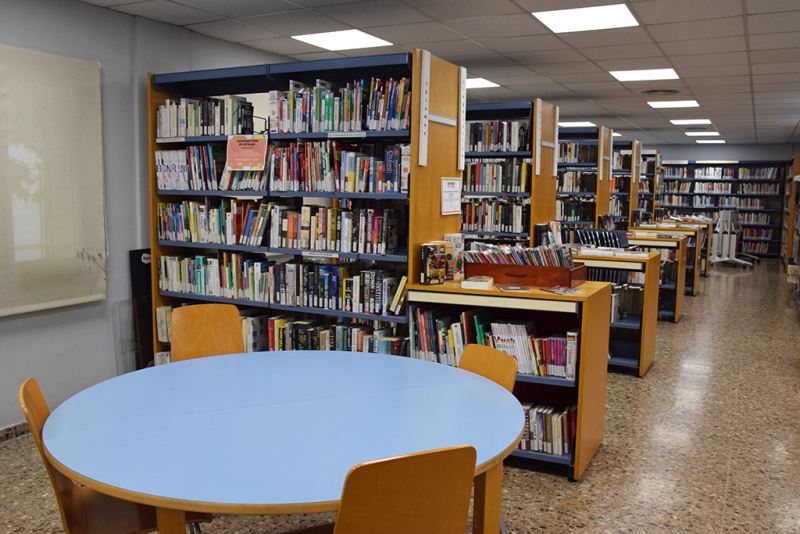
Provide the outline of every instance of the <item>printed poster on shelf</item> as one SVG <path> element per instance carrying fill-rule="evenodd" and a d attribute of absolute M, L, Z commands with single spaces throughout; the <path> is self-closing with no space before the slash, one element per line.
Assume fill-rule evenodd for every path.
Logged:
<path fill-rule="evenodd" d="M 243 170 L 264 170 L 265 164 L 268 143 L 267 135 L 235 135 L 228 138 L 227 150 L 226 169 L 230 171 Z"/>

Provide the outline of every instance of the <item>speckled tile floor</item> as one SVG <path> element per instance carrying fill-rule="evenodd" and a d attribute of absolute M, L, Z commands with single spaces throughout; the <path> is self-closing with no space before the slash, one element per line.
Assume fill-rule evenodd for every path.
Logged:
<path fill-rule="evenodd" d="M 686 299 L 685 315 L 678 324 L 659 322 L 657 360 L 643 379 L 625 375 L 609 375 L 605 441 L 580 481 L 575 484 L 562 477 L 506 467 L 503 506 L 509 532 L 520 534 L 532 532 L 649 533 L 672 532 L 800 532 L 800 425 L 796 416 L 800 411 L 800 321 L 777 262 L 765 261 L 752 271 L 722 266 L 715 267 L 710 278 L 701 280 L 701 295 Z M 23 532 L 62 533 L 54 496 L 30 435 L 0 442 L 0 533 Z M 279 532 L 331 518 L 327 516 L 266 517 L 222 516 L 203 528 L 204 534 Z"/>

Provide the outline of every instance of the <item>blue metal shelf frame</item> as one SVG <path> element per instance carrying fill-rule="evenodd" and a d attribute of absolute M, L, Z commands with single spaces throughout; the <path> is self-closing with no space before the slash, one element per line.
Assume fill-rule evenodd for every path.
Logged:
<path fill-rule="evenodd" d="M 475 103 L 467 104 L 466 111 L 466 120 L 471 121 L 490 121 L 501 120 L 530 119 L 532 110 L 532 101 L 524 101 L 522 102 Z"/>

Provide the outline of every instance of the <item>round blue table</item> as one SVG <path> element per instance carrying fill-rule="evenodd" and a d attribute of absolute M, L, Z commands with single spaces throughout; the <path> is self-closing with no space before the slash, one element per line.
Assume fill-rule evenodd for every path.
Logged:
<path fill-rule="evenodd" d="M 43 429 L 45 452 L 56 467 L 72 479 L 107 494 L 157 507 L 160 533 L 182 532 L 184 511 L 243 514 L 309 513 L 336 510 L 348 469 L 360 462 L 469 443 L 477 450 L 476 481 L 476 532 L 493 531 L 498 524 L 503 460 L 519 442 L 524 419 L 519 402 L 502 387 L 476 374 L 411 358 L 349 352 L 293 351 L 237 354 L 192 360 L 151 368 L 110 379 L 78 393 L 54 410 Z"/>

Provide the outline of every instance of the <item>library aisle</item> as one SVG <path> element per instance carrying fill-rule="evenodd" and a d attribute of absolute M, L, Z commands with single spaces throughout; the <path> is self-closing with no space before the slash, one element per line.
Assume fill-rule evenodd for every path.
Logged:
<path fill-rule="evenodd" d="M 609 373 L 605 441 L 578 483 L 572 483 L 563 477 L 506 467 L 503 508 L 510 533 L 621 532 L 800 532 L 800 398 L 798 314 L 777 261 L 764 261 L 752 271 L 718 266 L 700 283 L 703 297 L 686 300 L 684 318 L 678 323 L 659 322 L 657 359 L 645 378 Z M 0 443 L 0 532 L 62 533 L 55 499 L 32 440 L 28 435 Z M 229 532 L 267 534 L 319 522 L 329 515 L 284 518 L 223 516 L 202 529 L 205 534 Z"/>

